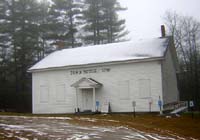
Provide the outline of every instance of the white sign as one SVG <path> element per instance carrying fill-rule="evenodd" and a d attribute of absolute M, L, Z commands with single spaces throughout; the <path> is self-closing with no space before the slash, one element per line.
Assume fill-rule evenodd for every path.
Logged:
<path fill-rule="evenodd" d="M 194 102 L 193 101 L 189 101 L 189 105 L 190 107 L 194 107 Z"/>
<path fill-rule="evenodd" d="M 108 101 L 104 101 L 102 105 L 101 112 L 106 113 L 108 113 L 109 107 L 109 102 Z"/>

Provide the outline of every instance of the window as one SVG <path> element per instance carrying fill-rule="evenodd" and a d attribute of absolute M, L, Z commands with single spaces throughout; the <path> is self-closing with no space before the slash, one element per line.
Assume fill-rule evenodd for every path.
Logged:
<path fill-rule="evenodd" d="M 120 99 L 124 100 L 128 100 L 129 98 L 129 81 L 120 81 L 119 84 L 119 95 Z"/>
<path fill-rule="evenodd" d="M 63 84 L 61 85 L 57 85 L 56 88 L 56 101 L 61 102 L 65 101 L 65 85 Z"/>
<path fill-rule="evenodd" d="M 43 103 L 47 103 L 49 99 L 49 91 L 48 86 L 43 85 L 41 86 L 40 87 L 40 102 Z"/>
<path fill-rule="evenodd" d="M 147 98 L 151 97 L 151 90 L 150 79 L 140 79 L 138 80 L 139 92 L 139 97 L 142 98 Z"/>

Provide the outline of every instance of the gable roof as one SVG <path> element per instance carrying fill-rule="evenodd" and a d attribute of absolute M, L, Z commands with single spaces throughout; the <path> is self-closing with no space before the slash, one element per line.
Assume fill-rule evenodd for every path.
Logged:
<path fill-rule="evenodd" d="M 71 85 L 72 87 L 81 88 L 98 88 L 102 86 L 102 84 L 91 78 L 86 78 L 84 77 L 82 78 L 78 81 Z"/>
<path fill-rule="evenodd" d="M 141 40 L 134 42 L 132 41 L 117 43 L 99 45 L 84 47 L 80 47 L 76 48 L 59 50 L 52 53 L 37 63 L 29 69 L 29 71 L 40 70 L 44 69 L 57 68 L 69 66 L 85 65 L 90 64 L 102 63 L 111 62 L 115 62 L 131 60 L 138 60 L 150 58 L 156 58 L 163 57 L 167 48 L 168 44 L 167 42 L 168 38 L 153 38 L 155 39 Z"/>

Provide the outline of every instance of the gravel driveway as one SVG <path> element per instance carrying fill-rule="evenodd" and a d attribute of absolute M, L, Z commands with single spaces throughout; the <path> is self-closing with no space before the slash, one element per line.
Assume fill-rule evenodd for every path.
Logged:
<path fill-rule="evenodd" d="M 125 127 L 102 127 L 94 126 L 90 127 L 71 124 L 67 122 L 72 118 L 64 117 L 34 117 L 12 116 L 0 116 L 0 139 L 16 140 L 84 140 L 88 139 L 93 140 L 97 139 L 100 140 L 175 140 L 175 138 L 163 137 L 156 134 L 150 134 L 142 132 L 135 130 L 129 129 Z"/>

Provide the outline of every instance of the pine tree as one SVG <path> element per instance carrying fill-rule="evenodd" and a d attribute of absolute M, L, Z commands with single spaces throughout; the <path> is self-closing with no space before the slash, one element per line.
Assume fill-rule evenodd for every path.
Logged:
<path fill-rule="evenodd" d="M 9 45 L 9 34 L 7 34 L 8 26 L 6 16 L 6 14 L 8 10 L 8 5 L 6 1 L 7 0 L 1 0 L 0 3 L 0 20 L 1 18 L 0 23 L 0 84 L 2 85 L 6 83 L 8 78 L 7 79 L 8 73 L 8 69 L 9 53 L 9 49 L 8 51 Z M 1 86 L 2 88 L 4 87 L 2 86 Z"/>
<path fill-rule="evenodd" d="M 12 1 L 8 3 L 9 7 L 7 18 L 9 29 L 7 32 L 10 36 L 10 43 L 11 61 L 10 69 L 13 71 L 15 79 L 16 88 L 16 92 L 23 91 L 26 89 L 29 78 L 27 74 L 27 69 L 32 65 L 35 58 L 35 55 L 38 49 L 38 34 L 39 36 L 38 23 L 37 23 L 39 12 L 38 7 L 38 3 L 34 0 L 19 0 L 21 1 L 12 0 Z"/>
<path fill-rule="evenodd" d="M 103 0 L 103 4 L 104 18 L 104 27 L 106 30 L 106 42 L 109 43 L 122 41 L 121 39 L 129 33 L 127 32 L 129 31 L 125 30 L 125 20 L 123 19 L 119 19 L 118 14 L 116 14 L 120 11 L 126 10 L 126 8 L 122 8 L 117 0 Z"/>
<path fill-rule="evenodd" d="M 40 25 L 42 17 L 41 18 L 42 9 L 41 5 L 35 0 L 1 0 L 0 3 L 0 86 L 0 107 L 6 108 L 11 107 L 16 109 L 16 105 L 22 104 L 20 108 L 25 106 L 24 104 L 25 100 L 22 98 L 22 94 L 18 95 L 20 93 L 30 93 L 31 85 L 31 78 L 29 73 L 27 73 L 28 68 L 29 68 L 38 60 L 37 55 L 42 52 L 41 45 L 41 36 Z M 19 97 L 17 99 L 21 100 L 21 102 L 17 101 L 15 97 Z"/>
<path fill-rule="evenodd" d="M 49 26 L 50 30 L 49 34 L 49 38 L 52 42 L 53 45 L 55 45 L 61 49 L 64 48 L 73 48 L 80 45 L 81 44 L 77 41 L 77 37 L 76 34 L 78 30 L 77 29 L 78 25 L 79 25 L 77 20 L 76 17 L 79 16 L 81 9 L 81 8 L 80 4 L 75 2 L 75 0 L 52 0 L 53 3 L 50 10 L 49 15 Z"/>
<path fill-rule="evenodd" d="M 86 44 L 103 44 L 107 43 L 118 42 L 128 33 L 125 29 L 125 21 L 124 19 L 120 19 L 119 20 L 117 11 L 118 12 L 122 10 L 126 10 L 126 9 L 121 7 L 119 3 L 115 0 L 85 0 L 85 3 L 86 7 L 84 11 L 84 18 L 86 23 L 84 27 L 84 30 L 86 35 L 84 38 Z"/>
<path fill-rule="evenodd" d="M 84 40 L 86 44 L 92 44 L 96 45 L 97 44 L 101 44 L 102 37 L 101 30 L 101 26 L 100 26 L 102 22 L 103 13 L 102 8 L 102 0 L 85 0 L 85 3 L 86 7 L 84 11 L 83 11 L 85 22 L 84 30 L 85 32 Z"/>
<path fill-rule="evenodd" d="M 49 34 L 51 34 L 49 26 L 49 20 L 48 22 L 49 14 L 50 4 L 48 0 L 44 0 L 40 2 L 39 7 L 39 14 L 40 12 L 38 22 L 39 28 L 39 32 L 38 41 L 39 39 L 38 46 L 38 50 L 37 54 L 36 61 L 38 61 L 45 57 L 45 56 L 49 54 L 53 51 L 56 50 L 49 44 L 51 43 L 48 43 L 49 38 L 48 37 Z"/>

